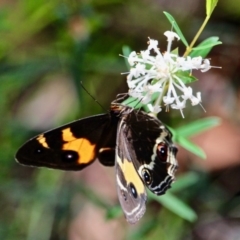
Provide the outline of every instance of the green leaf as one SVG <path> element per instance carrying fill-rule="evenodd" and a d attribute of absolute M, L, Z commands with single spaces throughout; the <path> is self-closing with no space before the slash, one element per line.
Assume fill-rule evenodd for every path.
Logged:
<path fill-rule="evenodd" d="M 171 193 L 179 191 L 182 191 L 191 186 L 194 185 L 200 181 L 200 175 L 194 172 L 189 172 L 185 174 L 178 177 L 177 176 L 177 181 L 175 181 L 170 190 Z"/>
<path fill-rule="evenodd" d="M 173 27 L 183 43 L 184 43 L 184 44 L 187 48 L 189 45 L 183 34 L 174 18 L 173 17 L 173 16 L 168 13 L 164 11 L 165 12 L 163 12 Z"/>
<path fill-rule="evenodd" d="M 212 13 L 218 2 L 218 0 L 206 0 L 206 14 L 209 18 L 210 17 Z"/>
<path fill-rule="evenodd" d="M 211 48 L 217 45 L 219 45 L 223 43 L 220 41 L 218 41 L 214 43 L 205 44 L 201 46 L 199 44 L 198 46 L 193 48 L 193 50 L 199 50 Z"/>
<path fill-rule="evenodd" d="M 179 127 L 180 128 L 175 129 L 175 134 L 182 137 L 190 137 L 199 133 L 207 130 L 214 127 L 219 125 L 221 123 L 221 119 L 216 117 L 208 117 L 210 118 L 206 118 L 198 120 L 195 121 L 187 124 L 187 125 Z"/>
<path fill-rule="evenodd" d="M 142 107 L 145 105 L 138 99 L 133 97 L 129 97 L 123 101 L 122 104 L 125 105 L 126 105 L 133 108 L 137 109 Z"/>
<path fill-rule="evenodd" d="M 203 159 L 206 159 L 206 156 L 203 150 L 199 147 L 186 138 L 188 138 L 199 133 L 216 126 L 220 124 L 220 119 L 215 117 L 212 117 L 208 118 L 197 120 L 184 126 L 180 127 L 176 129 L 169 128 L 173 134 L 174 138 L 173 139 L 180 145 L 184 148 Z"/>
<path fill-rule="evenodd" d="M 145 103 L 142 103 L 141 99 L 136 98 L 132 97 L 129 97 L 123 101 L 122 104 L 125 105 L 126 105 L 135 109 L 144 108 L 146 111 L 147 112 L 149 111 L 148 108 L 147 108 Z M 158 98 L 159 94 L 160 93 L 155 92 L 157 93 L 153 93 L 151 97 L 151 101 L 153 101 L 153 102 Z"/>
<path fill-rule="evenodd" d="M 141 227 L 134 230 L 136 231 L 130 231 L 129 237 L 125 238 L 128 240 L 137 240 L 150 239 L 146 237 L 155 229 L 156 229 L 159 223 L 153 218 L 146 220 L 145 222 L 144 220 L 144 224 L 141 224 Z"/>
<path fill-rule="evenodd" d="M 203 58 L 206 57 L 213 47 L 217 45 L 222 44 L 222 42 L 217 40 L 219 40 L 219 37 L 211 37 L 201 42 L 198 46 L 193 48 L 191 53 L 190 54 L 191 58 L 192 57 L 202 56 Z"/>
<path fill-rule="evenodd" d="M 174 195 L 168 192 L 168 193 L 160 197 L 156 195 L 151 192 L 150 191 L 148 195 L 150 199 L 154 199 L 155 200 L 174 213 L 184 219 L 190 222 L 193 222 L 197 220 L 197 215 L 193 209 L 182 201 L 174 196 Z"/>
<path fill-rule="evenodd" d="M 175 73 L 176 76 L 180 78 L 183 82 L 183 83 L 188 84 L 194 82 L 198 80 L 197 78 L 191 75 L 189 71 L 179 71 Z"/>
<path fill-rule="evenodd" d="M 122 209 L 120 205 L 115 205 L 117 206 L 114 206 L 110 208 L 107 209 L 106 216 L 107 219 L 111 219 L 119 217 L 123 215 L 123 213 Z"/>
<path fill-rule="evenodd" d="M 171 53 L 177 55 L 179 55 L 179 50 L 180 49 L 176 48 L 172 50 Z"/>
<path fill-rule="evenodd" d="M 177 139 L 177 143 L 183 147 L 184 148 L 191 152 L 197 156 L 203 159 L 206 159 L 206 155 L 204 151 L 198 146 L 190 141 L 184 137 L 178 136 Z"/>
<path fill-rule="evenodd" d="M 125 63 L 128 69 L 130 69 L 131 68 L 127 58 L 130 54 L 131 52 L 131 48 L 128 46 L 124 45 L 122 48 L 123 56 L 125 56 L 127 57 L 124 57 Z"/>

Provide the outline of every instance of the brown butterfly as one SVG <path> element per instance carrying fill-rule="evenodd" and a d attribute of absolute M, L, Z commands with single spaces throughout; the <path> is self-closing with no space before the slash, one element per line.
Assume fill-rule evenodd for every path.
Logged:
<path fill-rule="evenodd" d="M 113 102 L 109 113 L 93 116 L 75 121 L 63 126 L 41 134 L 31 139 L 22 146 L 18 151 L 16 155 L 16 160 L 20 163 L 26 165 L 52 168 L 66 170 L 81 170 L 97 159 L 105 166 L 115 166 L 116 172 L 117 191 L 120 203 L 126 218 L 129 223 L 135 223 L 145 214 L 147 196 L 145 186 L 154 193 L 158 195 L 164 194 L 174 180 L 174 176 L 178 165 L 176 158 L 177 149 L 172 142 L 172 134 L 158 119 L 142 111 L 136 110 L 130 107 Z"/>

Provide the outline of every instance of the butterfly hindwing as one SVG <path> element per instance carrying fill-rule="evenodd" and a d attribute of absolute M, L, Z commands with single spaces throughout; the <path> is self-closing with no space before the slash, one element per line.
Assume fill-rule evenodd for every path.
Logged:
<path fill-rule="evenodd" d="M 19 163 L 32 166 L 42 166 L 59 169 L 68 170 L 80 170 L 93 162 L 99 154 L 100 151 L 105 156 L 112 156 L 112 154 L 108 154 L 108 151 L 115 147 L 115 142 L 111 143 L 112 138 L 116 138 L 116 133 L 114 132 L 116 128 L 111 122 L 110 114 L 103 114 L 81 119 L 50 131 L 41 134 L 30 140 L 21 147 L 16 154 L 16 158 Z M 114 165 L 114 158 L 109 157 L 109 165 Z M 109 135 L 104 132 L 105 128 L 110 129 Z M 102 151 L 103 148 L 107 151 Z M 105 141 L 103 138 L 105 135 Z"/>
<path fill-rule="evenodd" d="M 122 128 L 124 128 L 124 138 L 128 140 L 128 151 L 135 167 L 144 183 L 152 192 L 158 195 L 164 194 L 174 180 L 174 174 L 177 168 L 177 163 L 176 156 L 177 148 L 173 144 L 171 138 L 172 136 L 169 130 L 156 118 L 147 114 L 147 113 L 140 111 L 133 110 L 124 117 L 125 119 L 124 124 L 122 124 Z"/>

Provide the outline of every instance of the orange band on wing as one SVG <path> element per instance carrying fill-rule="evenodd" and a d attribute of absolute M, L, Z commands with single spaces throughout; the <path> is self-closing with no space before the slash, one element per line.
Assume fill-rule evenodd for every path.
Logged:
<path fill-rule="evenodd" d="M 37 138 L 38 142 L 44 147 L 47 148 L 49 148 L 48 143 L 47 145 L 46 138 L 45 139 L 44 134 L 42 134 L 38 136 Z"/>
<path fill-rule="evenodd" d="M 64 144 L 63 145 L 62 149 L 65 150 L 72 150 L 78 152 L 79 156 L 80 156 L 78 160 L 79 164 L 86 163 L 86 164 L 95 159 L 95 149 L 96 145 L 91 143 L 88 139 L 84 138 L 75 138 L 72 133 L 69 127 L 66 129 L 62 130 L 62 133 L 63 141 L 68 142 Z"/>

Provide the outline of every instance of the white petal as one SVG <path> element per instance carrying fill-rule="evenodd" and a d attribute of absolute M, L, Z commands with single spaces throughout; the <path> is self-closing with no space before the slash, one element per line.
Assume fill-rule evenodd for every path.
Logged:
<path fill-rule="evenodd" d="M 158 41 L 153 39 L 150 39 L 149 37 L 149 43 L 148 50 L 155 49 L 159 48 L 158 47 Z"/>
<path fill-rule="evenodd" d="M 134 77 L 138 77 L 138 76 L 146 74 L 145 69 L 145 65 L 140 63 L 138 63 L 135 67 L 137 76 Z"/>
<path fill-rule="evenodd" d="M 194 68 L 199 69 L 201 66 L 202 61 L 202 57 L 198 56 L 200 57 L 196 57 L 192 58 L 192 64 Z"/>
<path fill-rule="evenodd" d="M 137 59 L 137 55 L 135 51 L 134 51 L 132 52 L 131 52 L 128 58 L 128 63 L 129 61 L 130 66 L 133 66 L 135 63 Z"/>
<path fill-rule="evenodd" d="M 185 71 L 193 69 L 193 66 L 191 57 L 188 56 L 186 59 L 185 57 L 183 61 L 183 59 L 180 59 L 180 64 L 181 70 Z"/>
<path fill-rule="evenodd" d="M 163 98 L 163 102 L 167 105 L 172 104 L 174 102 L 175 98 L 173 97 L 164 96 Z"/>
<path fill-rule="evenodd" d="M 191 87 L 189 86 L 190 87 L 185 87 L 184 89 L 184 93 L 183 91 L 184 95 L 182 97 L 186 100 L 191 98 L 192 97 L 192 93 L 193 91 Z"/>
<path fill-rule="evenodd" d="M 141 54 L 142 59 L 145 60 L 149 59 L 151 56 L 150 55 L 150 51 L 148 50 L 144 50 L 146 51 L 142 51 L 140 52 Z"/>
<path fill-rule="evenodd" d="M 176 104 L 172 104 L 171 106 L 173 109 L 177 109 L 180 110 L 182 116 L 184 119 L 184 116 L 182 111 L 183 107 L 184 109 L 186 105 L 186 101 L 184 99 L 181 103 L 178 99 L 176 102 Z"/>
<path fill-rule="evenodd" d="M 156 83 L 152 85 L 150 83 L 148 86 L 149 91 L 154 92 L 162 92 L 162 84 L 160 82 L 156 82 Z"/>
<path fill-rule="evenodd" d="M 210 61 L 208 59 L 204 59 L 204 61 L 202 62 L 204 62 L 201 66 L 201 70 L 202 68 L 201 72 L 205 72 L 209 70 L 211 68 Z"/>
<path fill-rule="evenodd" d="M 180 38 L 175 32 L 169 31 L 165 31 L 164 34 L 167 38 L 167 41 L 173 41 L 174 39 L 175 38 L 179 40 Z"/>
<path fill-rule="evenodd" d="M 145 95 L 142 99 L 142 103 L 145 104 L 149 103 L 151 100 L 151 96 L 152 95 L 149 94 Z"/>
<path fill-rule="evenodd" d="M 158 106 L 154 106 L 151 104 L 147 104 L 148 108 L 149 109 L 151 113 L 155 113 L 156 114 L 160 112 L 162 110 L 160 106 L 156 105 Z"/>
<path fill-rule="evenodd" d="M 133 89 L 129 89 L 129 96 L 131 96 L 135 98 L 139 98 L 137 99 L 142 98 L 142 94 L 139 92 L 134 91 Z"/>
<path fill-rule="evenodd" d="M 133 78 L 137 78 L 140 77 L 140 76 L 145 74 L 145 65 L 138 63 L 135 67 L 131 68 L 130 71 L 129 75 L 127 77 L 127 81 L 129 81 L 133 79 Z"/>
<path fill-rule="evenodd" d="M 131 88 L 135 88 L 136 84 L 133 82 L 129 80 L 130 81 L 127 81 L 128 86 L 131 90 Z M 129 76 L 129 75 L 128 74 L 128 76 Z"/>
<path fill-rule="evenodd" d="M 192 105 L 194 106 L 200 103 L 201 101 L 201 93 L 199 92 L 197 92 L 197 96 L 195 97 L 196 96 L 192 96 L 191 101 L 192 101 Z"/>
<path fill-rule="evenodd" d="M 179 66 L 180 66 L 184 65 L 186 60 L 185 59 L 184 57 L 177 57 L 176 62 Z"/>

